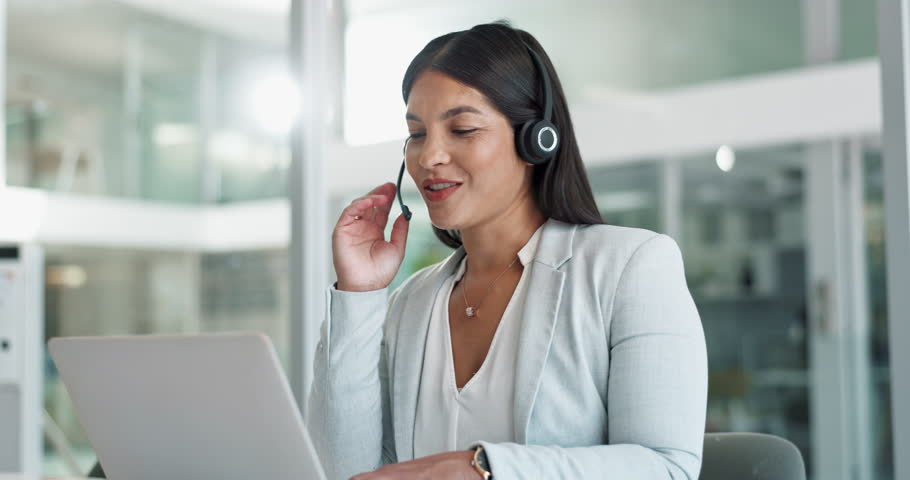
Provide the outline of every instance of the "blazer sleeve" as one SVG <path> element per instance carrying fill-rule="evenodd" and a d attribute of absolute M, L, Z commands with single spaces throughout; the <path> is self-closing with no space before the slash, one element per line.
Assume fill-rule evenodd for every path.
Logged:
<path fill-rule="evenodd" d="M 553 479 L 612 478 L 631 480 L 697 479 L 700 471 L 707 398 L 707 358 L 704 336 L 699 316 L 686 284 L 680 250 L 669 236 L 658 235 L 641 244 L 627 263 L 613 293 L 612 313 L 608 316 L 610 360 L 608 387 L 608 445 L 568 448 L 480 442 L 484 446 L 494 477 L 501 480 L 543 478 Z"/>
<path fill-rule="evenodd" d="M 307 426 L 328 479 L 347 479 L 356 474 L 375 470 L 384 464 L 396 462 L 396 455 L 392 441 L 387 370 L 383 330 L 387 310 L 386 289 L 367 292 L 346 292 L 330 287 L 327 293 L 327 313 L 323 324 L 314 362 L 314 378 L 308 402 Z"/>

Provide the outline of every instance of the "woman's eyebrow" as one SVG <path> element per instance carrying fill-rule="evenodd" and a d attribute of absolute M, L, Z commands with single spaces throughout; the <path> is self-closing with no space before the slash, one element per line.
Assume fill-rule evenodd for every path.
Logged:
<path fill-rule="evenodd" d="M 481 111 L 471 106 L 464 105 L 462 106 L 455 107 L 448 110 L 439 117 L 443 120 L 448 119 L 463 113 L 467 113 L 482 114 Z"/>
<path fill-rule="evenodd" d="M 454 107 L 441 114 L 440 117 L 441 120 L 445 120 L 464 113 L 472 113 L 481 115 L 483 114 L 481 111 L 474 107 L 466 105 Z M 422 121 L 418 116 L 412 113 L 408 112 L 406 115 L 406 120 Z"/>

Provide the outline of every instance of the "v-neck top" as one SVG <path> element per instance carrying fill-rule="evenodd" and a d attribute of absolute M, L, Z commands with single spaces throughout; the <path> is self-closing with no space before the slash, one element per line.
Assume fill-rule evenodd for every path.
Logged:
<path fill-rule="evenodd" d="M 466 257 L 462 259 L 455 273 L 447 279 L 437 293 L 432 307 L 419 389 L 414 438 L 415 458 L 451 451 L 465 450 L 479 441 L 500 442 L 515 442 L 513 406 L 514 379 L 519 333 L 527 293 L 525 288 L 542 230 L 542 225 L 517 254 L 524 270 L 498 325 L 487 354 L 480 368 L 461 389 L 457 389 L 449 324 L 448 306 L 454 285 L 463 277 L 466 267 Z M 479 317 L 467 321 L 486 321 Z"/>

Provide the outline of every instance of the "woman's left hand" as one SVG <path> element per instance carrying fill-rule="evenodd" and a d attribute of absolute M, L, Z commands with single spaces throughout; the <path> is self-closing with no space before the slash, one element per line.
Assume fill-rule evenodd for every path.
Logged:
<path fill-rule="evenodd" d="M 474 451 L 465 451 L 449 452 L 420 458 L 410 461 L 386 465 L 374 471 L 356 475 L 350 480 L 380 480 L 393 479 L 416 480 L 477 480 L 483 478 L 471 465 Z"/>

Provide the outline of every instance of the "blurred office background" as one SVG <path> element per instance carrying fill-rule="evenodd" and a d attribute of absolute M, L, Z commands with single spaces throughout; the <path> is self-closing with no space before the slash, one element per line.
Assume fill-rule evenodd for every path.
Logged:
<path fill-rule="evenodd" d="M 334 79 L 326 93 L 328 216 L 332 225 L 342 205 L 395 175 L 406 130 L 399 86 L 405 66 L 427 40 L 446 32 L 505 17 L 537 36 L 552 57 L 570 101 L 597 201 L 607 222 L 672 234 L 683 250 L 689 286 L 701 313 L 709 349 L 710 383 L 707 430 L 767 432 L 791 439 L 804 454 L 811 478 L 890 479 L 893 475 L 885 272 L 876 2 L 861 0 L 692 0 L 586 0 L 558 3 L 540 1 L 348 0 L 332 4 L 340 20 L 329 25 L 328 77 Z M 292 122 L 302 105 L 288 70 L 290 0 L 6 0 L 6 183 L 23 202 L 43 205 L 50 223 L 38 235 L 46 254 L 46 336 L 255 329 L 270 334 L 287 368 L 291 356 L 288 185 Z M 72 458 L 51 441 L 46 444 L 45 473 L 70 474 L 89 469 L 95 457 L 49 359 L 46 364 L 45 407 L 74 450 Z M 413 220 L 407 257 L 395 284 L 422 266 L 441 260 L 450 252 L 434 238 L 417 192 L 408 184 Z M 202 218 L 211 229 L 203 234 L 188 228 Z"/>

